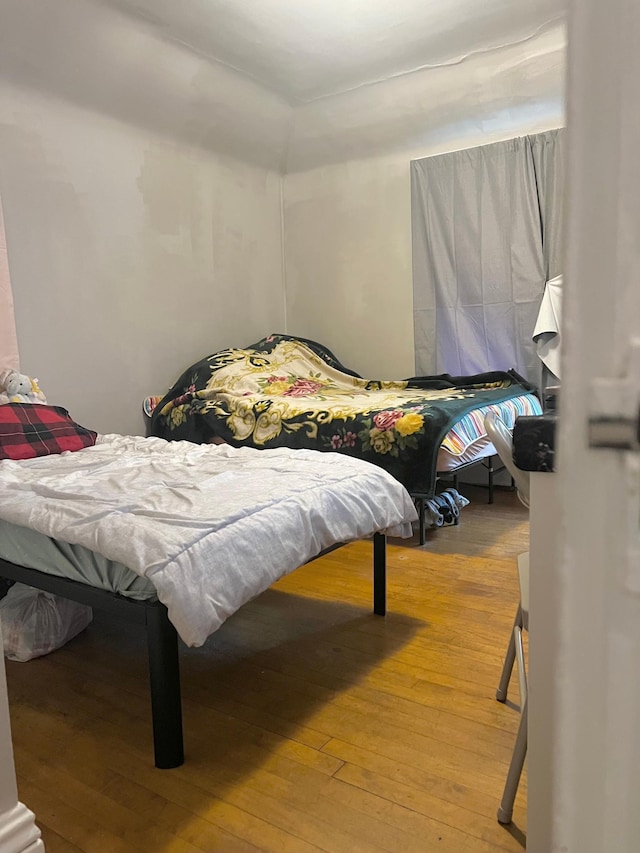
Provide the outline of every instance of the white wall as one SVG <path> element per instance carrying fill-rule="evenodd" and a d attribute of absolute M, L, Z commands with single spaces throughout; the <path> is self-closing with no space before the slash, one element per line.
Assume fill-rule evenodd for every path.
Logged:
<path fill-rule="evenodd" d="M 284 326 L 281 249 L 280 177 L 277 173 L 185 145 L 51 98 L 2 86 L 0 96 L 0 190 L 2 197 L 22 371 L 37 377 L 50 402 L 66 406 L 77 421 L 100 431 L 141 432 L 141 401 L 147 393 L 162 393 L 181 371 L 197 359 L 226 345 L 247 343 Z"/>
<path fill-rule="evenodd" d="M 141 401 L 148 393 L 162 393 L 190 363 L 226 345 L 249 343 L 284 326 L 280 173 L 291 108 L 281 99 L 238 74 L 166 40 L 151 27 L 100 4 L 79 0 L 57 0 L 56 5 L 34 0 L 11 0 L 2 6 L 0 35 L 0 196 L 3 205 L 22 371 L 37 377 L 50 402 L 66 406 L 77 421 L 100 431 L 142 432 Z"/>
<path fill-rule="evenodd" d="M 456 65 L 427 70 L 310 104 L 296 111 L 285 182 L 285 266 L 288 330 L 326 343 L 346 365 L 371 378 L 398 378 L 414 374 L 410 200 L 410 160 L 564 125 L 563 94 L 565 38 L 563 27 L 557 26 L 522 44 L 473 57 Z"/>
<path fill-rule="evenodd" d="M 345 365 L 370 378 L 399 378 L 413 374 L 413 333 L 411 267 L 411 232 L 408 159 L 404 156 L 392 156 L 329 166 L 285 177 L 285 243 L 287 310 L 287 326 L 291 333 L 317 340 L 328 346 Z"/>

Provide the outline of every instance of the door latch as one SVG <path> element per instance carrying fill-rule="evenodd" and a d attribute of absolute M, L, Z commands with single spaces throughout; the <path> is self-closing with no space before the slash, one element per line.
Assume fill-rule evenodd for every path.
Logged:
<path fill-rule="evenodd" d="M 629 363 L 627 374 L 624 378 L 598 378 L 593 381 L 591 387 L 591 412 L 588 422 L 588 441 L 590 447 L 635 451 L 640 450 L 640 339 L 635 338 L 630 342 Z"/>
<path fill-rule="evenodd" d="M 627 418 L 619 416 L 593 416 L 589 418 L 588 429 L 588 436 L 589 446 L 593 448 L 604 448 L 620 450 L 640 450 L 640 407 L 635 416 Z"/>

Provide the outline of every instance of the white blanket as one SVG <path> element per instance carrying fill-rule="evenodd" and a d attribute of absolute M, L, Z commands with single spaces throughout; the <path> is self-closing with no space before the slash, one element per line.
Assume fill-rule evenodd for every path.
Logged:
<path fill-rule="evenodd" d="M 218 445 L 202 445 L 151 438 L 100 435 L 95 446 L 80 451 L 16 462 L 0 461 L 0 518 L 29 527 L 53 538 L 85 546 L 151 580 L 181 638 L 189 645 L 201 645 L 232 613 L 271 584 L 333 544 L 365 537 L 377 531 L 404 537 L 411 536 L 411 521 L 417 517 L 411 498 L 402 485 L 381 468 L 341 454 L 289 449 L 259 450 Z"/>

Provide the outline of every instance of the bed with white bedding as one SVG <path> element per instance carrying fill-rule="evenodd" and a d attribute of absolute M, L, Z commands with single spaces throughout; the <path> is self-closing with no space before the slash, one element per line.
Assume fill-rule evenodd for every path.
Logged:
<path fill-rule="evenodd" d="M 416 514 L 411 498 L 403 486 L 383 469 L 358 459 L 313 451 L 278 448 L 269 451 L 106 434 L 80 451 L 0 463 L 0 518 L 12 535 L 5 538 L 14 545 L 0 552 L 0 575 L 97 606 L 119 605 L 148 625 L 156 766 L 175 767 L 183 761 L 176 631 L 187 645 L 201 645 L 231 614 L 282 576 L 327 550 L 350 540 L 374 536 L 374 612 L 384 613 L 384 535 L 410 537 Z M 27 558 L 19 540 L 19 528 L 27 528 L 32 548 L 34 535 L 54 544 L 68 543 L 81 566 L 83 549 L 101 559 L 92 563 L 90 576 L 63 579 L 46 570 L 47 565 Z M 145 582 L 133 599 L 113 589 L 113 581 L 100 560 L 106 561 L 126 589 L 137 579 Z"/>

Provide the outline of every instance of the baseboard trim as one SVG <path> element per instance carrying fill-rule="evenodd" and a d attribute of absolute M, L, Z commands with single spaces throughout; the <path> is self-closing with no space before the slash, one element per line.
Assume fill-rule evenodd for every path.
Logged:
<path fill-rule="evenodd" d="M 41 841 L 41 833 L 35 822 L 35 816 L 23 803 L 17 803 L 13 808 L 0 814 L 0 853 L 37 853 L 44 848 Z"/>

